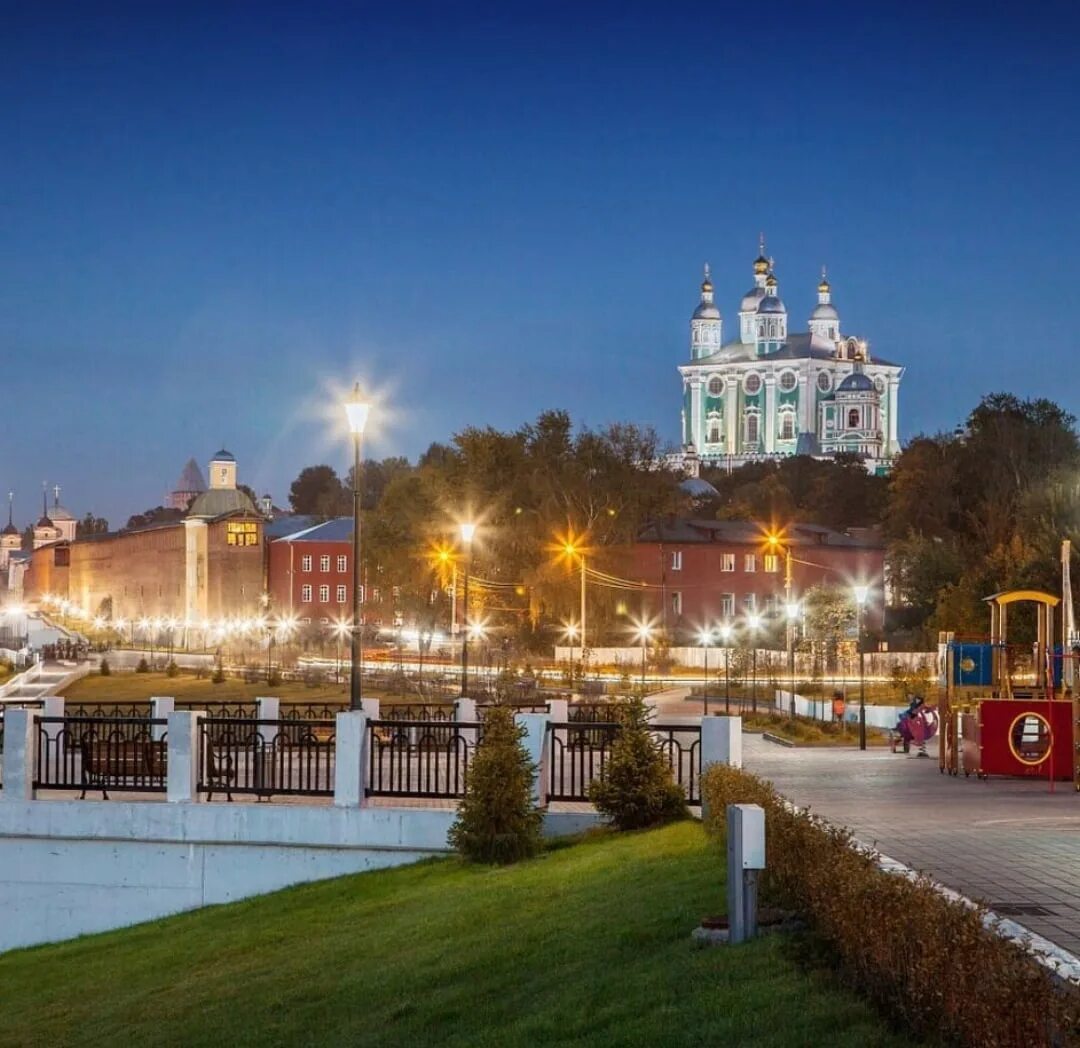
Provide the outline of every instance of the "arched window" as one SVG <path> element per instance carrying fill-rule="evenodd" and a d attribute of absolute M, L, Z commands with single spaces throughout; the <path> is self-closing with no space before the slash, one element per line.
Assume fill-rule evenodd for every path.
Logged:
<path fill-rule="evenodd" d="M 793 412 L 788 411 L 782 413 L 780 417 L 780 440 L 793 440 L 795 437 L 795 416 Z"/>
<path fill-rule="evenodd" d="M 749 444 L 757 444 L 759 437 L 759 417 L 757 413 L 751 413 L 746 416 L 745 424 L 746 442 Z"/>
<path fill-rule="evenodd" d="M 859 413 L 858 409 L 853 408 L 848 411 L 848 429 L 858 429 L 860 425 Z"/>

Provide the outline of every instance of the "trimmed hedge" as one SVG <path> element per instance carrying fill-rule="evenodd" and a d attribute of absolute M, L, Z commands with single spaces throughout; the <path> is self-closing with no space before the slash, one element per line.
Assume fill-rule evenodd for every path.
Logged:
<path fill-rule="evenodd" d="M 727 804 L 752 802 L 765 808 L 767 865 L 762 882 L 763 893 L 777 904 L 797 911 L 835 956 L 841 975 L 882 1009 L 922 1037 L 981 1048 L 1035 1048 L 1080 1044 L 1080 989 L 1059 983 L 1032 955 L 983 926 L 985 911 L 943 897 L 924 874 L 912 879 L 878 870 L 873 857 L 854 847 L 850 832 L 792 808 L 768 782 L 726 765 L 712 765 L 702 777 L 701 788 L 709 831 L 724 834 Z"/>

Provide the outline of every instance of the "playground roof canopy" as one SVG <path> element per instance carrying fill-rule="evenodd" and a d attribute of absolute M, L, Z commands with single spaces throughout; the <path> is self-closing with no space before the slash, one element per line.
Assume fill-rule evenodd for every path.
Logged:
<path fill-rule="evenodd" d="M 1060 602 L 1060 597 L 1041 591 L 1033 590 L 1011 590 L 1009 591 L 1002 591 L 983 598 L 985 602 L 993 602 L 1000 606 L 1018 602 L 1029 601 L 1046 604 L 1052 607 L 1057 606 Z"/>

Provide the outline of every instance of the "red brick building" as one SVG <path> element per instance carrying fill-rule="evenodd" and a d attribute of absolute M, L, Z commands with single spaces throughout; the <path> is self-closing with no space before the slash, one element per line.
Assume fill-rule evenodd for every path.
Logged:
<path fill-rule="evenodd" d="M 784 615 L 786 550 L 791 549 L 792 597 L 797 602 L 808 589 L 820 585 L 850 587 L 863 584 L 869 588 L 865 620 L 868 628 L 880 628 L 883 623 L 884 543 L 876 532 L 843 533 L 815 525 L 789 524 L 777 546 L 771 548 L 760 525 L 748 522 L 686 519 L 672 519 L 646 526 L 632 550 L 632 578 L 648 585 L 644 614 L 669 629 L 693 629 L 742 620 L 752 612 L 768 618 Z"/>
<path fill-rule="evenodd" d="M 329 623 L 350 618 L 352 605 L 352 521 L 352 517 L 335 519 L 303 528 L 276 538 L 268 544 L 267 561 L 267 585 L 272 607 L 277 612 L 294 615 L 302 621 Z"/>

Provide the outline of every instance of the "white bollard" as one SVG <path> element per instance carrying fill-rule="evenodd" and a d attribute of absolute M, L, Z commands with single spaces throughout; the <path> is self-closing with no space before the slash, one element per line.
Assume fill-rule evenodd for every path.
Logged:
<path fill-rule="evenodd" d="M 742 716 L 717 716 L 715 717 L 703 717 L 701 721 L 701 766 L 703 772 L 711 763 L 722 763 L 738 768 L 742 768 Z"/>
<path fill-rule="evenodd" d="M 523 741 L 530 759 L 536 767 L 533 783 L 532 798 L 534 805 L 541 806 L 546 805 L 546 792 L 545 787 L 548 780 L 548 762 L 550 754 L 548 743 L 548 724 L 550 719 L 548 714 L 516 714 L 515 719 L 517 724 L 526 727 L 526 736 Z"/>
<path fill-rule="evenodd" d="M 167 800 L 171 803 L 193 803 L 199 801 L 198 784 L 200 735 L 198 725 L 204 713 L 192 711 L 174 711 L 167 716 Z"/>
<path fill-rule="evenodd" d="M 757 933 L 757 872 L 765 868 L 765 824 L 764 811 L 759 805 L 745 804 L 734 804 L 727 807 L 727 890 L 729 933 L 729 943 L 736 944 L 754 938 Z"/>

